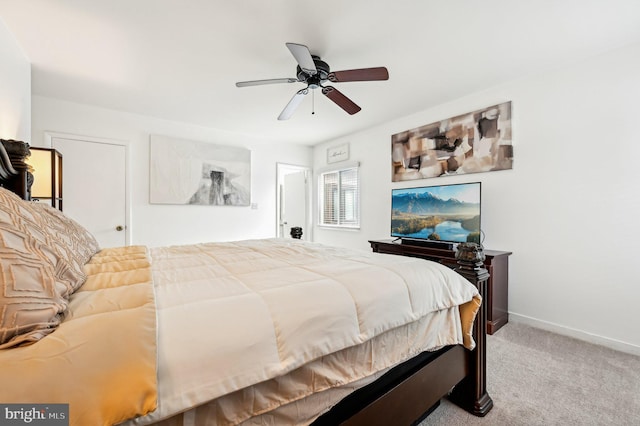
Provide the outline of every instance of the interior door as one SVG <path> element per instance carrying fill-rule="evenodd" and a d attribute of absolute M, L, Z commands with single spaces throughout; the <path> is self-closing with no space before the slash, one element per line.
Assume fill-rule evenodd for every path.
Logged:
<path fill-rule="evenodd" d="M 282 232 L 284 237 L 291 237 L 291 227 L 302 227 L 303 235 L 303 240 L 306 232 L 310 232 L 306 227 L 306 171 L 299 172 L 288 174 L 284 176 L 284 184 L 281 192 L 282 196 L 281 205 L 281 220 Z"/>
<path fill-rule="evenodd" d="M 283 238 L 292 238 L 290 234 L 292 226 L 302 227 L 302 240 L 312 241 L 311 196 L 311 179 L 312 171 L 310 167 L 280 163 L 276 163 L 277 172 L 276 201 L 277 206 L 276 211 L 276 236 Z"/>
<path fill-rule="evenodd" d="M 63 155 L 63 201 L 64 213 L 78 222 L 90 231 L 96 238 L 102 248 L 110 247 L 125 246 L 128 242 L 126 188 L 126 145 L 120 144 L 100 142 L 93 140 L 79 138 L 51 137 L 51 145 Z"/>

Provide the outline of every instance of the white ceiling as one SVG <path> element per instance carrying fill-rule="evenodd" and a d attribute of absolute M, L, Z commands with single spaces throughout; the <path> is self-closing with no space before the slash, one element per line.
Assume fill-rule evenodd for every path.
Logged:
<path fill-rule="evenodd" d="M 32 62 L 32 94 L 67 100 L 242 133 L 256 141 L 279 141 L 312 144 L 364 129 L 378 123 L 404 116 L 521 76 L 553 68 L 629 44 L 640 42 L 640 0 L 545 0 L 531 1 L 493 0 L 325 0 L 0 0 L 0 16 Z M 301 83 L 236 88 L 235 81 L 295 77 L 296 63 L 284 42 L 304 43 L 335 70 L 387 66 L 391 78 L 387 81 L 335 83 L 336 87 L 363 108 L 351 117 L 316 90 L 314 100 L 309 94 L 290 121 L 277 121 L 277 116 L 297 90 L 305 86 Z"/>

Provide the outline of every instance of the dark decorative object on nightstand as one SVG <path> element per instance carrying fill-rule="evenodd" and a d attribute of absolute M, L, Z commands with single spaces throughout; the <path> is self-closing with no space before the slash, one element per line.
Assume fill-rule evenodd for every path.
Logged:
<path fill-rule="evenodd" d="M 455 256 L 460 266 L 456 269 L 463 277 L 467 271 L 474 272 L 474 276 L 482 274 L 486 274 L 485 280 L 489 277 L 488 271 L 482 267 L 486 257 L 482 249 L 478 244 L 465 242 L 467 243 L 462 243 L 457 246 L 457 250 Z"/>

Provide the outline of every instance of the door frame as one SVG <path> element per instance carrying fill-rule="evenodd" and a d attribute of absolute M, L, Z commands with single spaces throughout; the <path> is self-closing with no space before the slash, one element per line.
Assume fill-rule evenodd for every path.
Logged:
<path fill-rule="evenodd" d="M 276 237 L 281 237 L 281 229 L 280 225 L 281 221 L 281 205 L 282 193 L 281 188 L 284 183 L 284 176 L 288 174 L 302 172 L 306 172 L 305 199 L 305 227 L 303 231 L 303 239 L 309 241 L 313 241 L 312 212 L 312 196 L 312 168 L 308 166 L 303 166 L 277 162 L 276 165 L 276 225 Z"/>
<path fill-rule="evenodd" d="M 81 142 L 88 142 L 123 146 L 125 150 L 125 245 L 131 245 L 131 237 L 133 232 L 132 219 L 132 211 L 130 183 L 131 170 L 130 169 L 130 145 L 129 141 L 100 137 L 89 136 L 50 131 L 44 131 L 44 138 L 45 146 L 52 148 L 56 148 L 53 144 L 53 139 L 57 138 L 73 140 Z"/>

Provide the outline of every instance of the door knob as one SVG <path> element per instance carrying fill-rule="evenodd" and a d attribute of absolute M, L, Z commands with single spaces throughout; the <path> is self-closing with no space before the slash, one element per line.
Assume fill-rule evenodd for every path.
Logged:
<path fill-rule="evenodd" d="M 123 231 L 124 229 L 124 227 L 120 225 L 119 225 L 115 227 L 116 231 Z"/>

